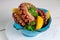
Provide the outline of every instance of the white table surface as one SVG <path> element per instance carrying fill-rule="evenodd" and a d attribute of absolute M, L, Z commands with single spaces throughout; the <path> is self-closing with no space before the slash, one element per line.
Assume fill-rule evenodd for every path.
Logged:
<path fill-rule="evenodd" d="M 46 8 L 46 9 L 49 9 L 51 13 L 51 16 L 52 16 L 52 24 L 51 25 L 52 25 L 50 29 L 52 30 L 52 31 L 49 32 L 53 32 L 54 34 L 52 34 L 52 37 L 51 37 L 52 39 L 51 40 L 60 40 L 60 0 L 20 0 L 18 1 L 18 0 L 0 0 L 0 30 L 1 28 L 5 28 L 6 27 L 7 22 L 11 21 L 12 18 L 11 18 L 11 14 L 12 12 L 11 12 L 12 8 L 17 7 L 19 5 L 19 3 L 22 3 L 22 2 L 29 2 L 32 3 L 37 6 L 35 6 L 40 8 L 41 7 L 41 8 Z M 8 40 L 8 37 L 5 35 L 5 31 L 0 31 L 0 40 Z M 53 30 L 54 29 L 54 30 Z M 53 38 L 52 37 L 53 37 Z"/>

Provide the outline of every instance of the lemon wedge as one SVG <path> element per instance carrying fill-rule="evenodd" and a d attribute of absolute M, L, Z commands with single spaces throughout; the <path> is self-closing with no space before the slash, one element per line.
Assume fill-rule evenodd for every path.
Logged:
<path fill-rule="evenodd" d="M 44 21 L 42 17 L 40 16 L 38 16 L 37 19 L 36 30 L 38 30 L 42 28 Z"/>
<path fill-rule="evenodd" d="M 13 10 L 12 11 L 16 13 L 20 13 L 19 12 L 18 8 L 13 8 Z"/>
<path fill-rule="evenodd" d="M 47 18 L 47 21 L 50 17 L 50 12 L 49 10 L 46 14 Z"/>

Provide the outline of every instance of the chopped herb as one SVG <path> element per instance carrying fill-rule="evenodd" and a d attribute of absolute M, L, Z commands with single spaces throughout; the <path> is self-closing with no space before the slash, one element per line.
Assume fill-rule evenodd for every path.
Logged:
<path fill-rule="evenodd" d="M 36 17 L 38 16 L 38 14 L 35 9 L 36 8 L 31 7 L 29 10 L 29 11 L 31 14 L 32 15 Z"/>
<path fill-rule="evenodd" d="M 29 25 L 35 25 L 35 22 L 33 21 L 29 23 L 31 24 Z"/>
<path fill-rule="evenodd" d="M 31 14 L 36 17 L 38 16 L 38 13 L 34 12 Z"/>
<path fill-rule="evenodd" d="M 29 24 L 28 29 L 29 30 L 31 30 L 31 26 Z"/>
<path fill-rule="evenodd" d="M 32 7 L 31 6 L 29 10 L 31 10 L 31 12 L 35 12 L 35 8 Z"/>

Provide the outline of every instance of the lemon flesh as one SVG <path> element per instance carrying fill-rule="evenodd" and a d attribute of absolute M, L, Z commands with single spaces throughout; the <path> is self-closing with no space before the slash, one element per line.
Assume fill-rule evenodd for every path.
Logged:
<path fill-rule="evenodd" d="M 42 28 L 44 22 L 42 17 L 38 16 L 37 19 L 36 30 L 38 30 Z"/>
<path fill-rule="evenodd" d="M 46 14 L 47 20 L 50 18 L 50 12 L 49 10 Z"/>
<path fill-rule="evenodd" d="M 14 8 L 12 11 L 16 13 L 20 13 L 19 12 L 18 8 Z"/>

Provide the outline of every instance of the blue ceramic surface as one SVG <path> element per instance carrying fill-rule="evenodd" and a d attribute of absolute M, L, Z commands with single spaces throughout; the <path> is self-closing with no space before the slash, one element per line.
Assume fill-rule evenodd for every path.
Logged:
<path fill-rule="evenodd" d="M 13 27 L 14 25 L 14 29 L 15 28 L 18 30 L 23 28 L 20 24 L 14 23 Z"/>
<path fill-rule="evenodd" d="M 48 12 L 48 10 L 43 8 L 37 8 L 40 10 L 44 10 L 44 13 Z"/>
<path fill-rule="evenodd" d="M 45 27 L 40 29 L 41 30 L 36 31 L 36 29 L 34 32 L 23 29 L 24 28 L 20 25 L 16 23 L 14 23 L 14 27 L 17 29 L 21 29 L 23 35 L 24 35 L 28 37 L 33 37 L 44 31 L 46 31 L 49 27 L 51 23 L 51 18 L 50 18 L 48 23 Z M 45 13 L 49 11 L 48 10 L 41 8 L 40 9 L 40 10 L 44 10 Z"/>

